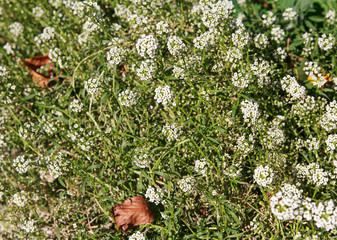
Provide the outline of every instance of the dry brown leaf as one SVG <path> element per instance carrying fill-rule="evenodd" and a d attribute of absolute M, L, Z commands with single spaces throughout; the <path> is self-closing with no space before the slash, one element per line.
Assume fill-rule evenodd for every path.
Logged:
<path fill-rule="evenodd" d="M 33 58 L 27 59 L 24 64 L 24 66 L 35 71 L 42 66 L 44 66 L 48 64 L 50 64 L 49 71 L 51 71 L 53 70 L 53 66 L 51 61 L 47 54 L 46 56 L 37 56 Z"/>
<path fill-rule="evenodd" d="M 143 197 L 139 196 L 136 196 L 126 200 L 121 204 L 116 205 L 110 210 L 114 218 L 116 223 L 119 230 L 125 231 L 129 229 L 130 227 L 134 226 L 143 225 L 154 221 L 154 217 L 149 205 Z"/>
<path fill-rule="evenodd" d="M 28 68 L 34 82 L 36 82 L 43 88 L 47 87 L 50 80 L 52 79 L 53 75 L 53 66 L 51 61 L 47 54 L 46 56 L 37 56 L 33 58 L 28 59 L 24 62 L 24 66 Z M 48 77 L 44 76 L 41 74 L 37 72 L 37 69 L 43 66 L 44 66 L 48 65 L 49 63 L 49 70 L 48 68 L 49 75 Z"/>

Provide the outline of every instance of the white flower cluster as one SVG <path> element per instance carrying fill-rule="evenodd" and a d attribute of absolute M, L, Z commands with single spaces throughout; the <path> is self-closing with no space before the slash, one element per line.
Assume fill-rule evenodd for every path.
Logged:
<path fill-rule="evenodd" d="M 265 35 L 261 33 L 259 33 L 254 39 L 255 46 L 260 49 L 265 49 L 268 45 L 269 44 L 268 37 Z"/>
<path fill-rule="evenodd" d="M 158 187 L 156 189 L 151 186 L 149 186 L 146 192 L 145 197 L 150 199 L 149 200 L 149 201 L 155 203 L 157 205 L 161 203 L 164 205 L 167 203 L 165 202 L 167 201 L 163 200 L 164 194 L 164 190 Z"/>
<path fill-rule="evenodd" d="M 53 48 L 55 49 L 50 49 L 49 52 L 49 58 L 50 58 L 52 62 L 54 62 L 58 63 L 59 67 L 62 68 L 63 68 L 64 65 L 63 64 L 62 60 L 63 58 L 61 54 L 61 50 L 58 48 Z"/>
<path fill-rule="evenodd" d="M 230 166 L 228 166 L 226 162 L 223 162 L 223 173 L 227 176 L 231 178 L 233 178 L 241 175 L 242 168 L 241 165 L 241 161 L 235 163 Z"/>
<path fill-rule="evenodd" d="M 84 32 L 78 35 L 78 41 L 80 45 L 82 45 L 86 43 L 87 43 L 87 42 L 89 35 L 87 32 Z"/>
<path fill-rule="evenodd" d="M 41 156 L 37 158 L 37 161 L 39 165 L 43 164 L 46 165 L 47 169 L 46 171 L 41 169 L 39 172 L 40 174 L 41 179 L 44 179 L 48 181 L 48 182 L 52 182 L 60 176 L 62 175 L 69 170 L 68 167 L 69 163 L 65 158 L 64 153 L 60 152 L 56 153 L 58 154 L 52 154 L 48 156 Z"/>
<path fill-rule="evenodd" d="M 166 136 L 168 141 L 177 140 L 181 133 L 181 126 L 177 126 L 177 124 L 175 123 L 171 124 L 167 124 L 164 126 L 163 127 L 162 132 L 164 136 Z"/>
<path fill-rule="evenodd" d="M 235 11 L 234 8 L 234 4 L 229 0 L 221 0 L 223 1 L 218 1 L 215 3 L 206 4 L 201 1 L 200 0 L 201 6 L 201 10 L 203 10 L 203 13 L 202 20 L 205 26 L 209 28 L 213 28 L 220 24 L 221 21 L 228 18 L 231 13 Z"/>
<path fill-rule="evenodd" d="M 83 151 L 89 151 L 93 145 L 93 143 L 92 139 L 89 139 L 93 136 L 92 131 L 86 132 L 85 133 L 85 129 L 81 128 L 77 128 L 79 127 L 78 124 L 75 123 L 72 129 L 71 127 L 66 136 L 76 143 L 79 148 Z"/>
<path fill-rule="evenodd" d="M 30 167 L 29 164 L 31 162 L 28 158 L 27 160 L 24 155 L 23 155 L 16 157 L 13 161 L 13 166 L 17 172 L 23 174 L 21 173 L 26 173 Z"/>
<path fill-rule="evenodd" d="M 132 234 L 129 238 L 128 240 L 145 240 L 145 238 L 144 234 L 138 231 L 137 232 Z"/>
<path fill-rule="evenodd" d="M 22 190 L 23 191 L 14 194 L 11 200 L 14 203 L 18 206 L 20 207 L 24 207 L 27 204 L 28 200 L 25 195 L 27 194 Z"/>
<path fill-rule="evenodd" d="M 205 49 L 206 47 L 214 45 L 216 37 L 216 33 L 217 34 L 219 33 L 214 29 L 212 29 L 208 31 L 193 39 L 194 47 L 201 50 Z"/>
<path fill-rule="evenodd" d="M 327 21 L 328 25 L 333 25 L 336 21 L 336 12 L 334 10 L 330 10 L 326 13 L 325 17 Z"/>
<path fill-rule="evenodd" d="M 34 233 L 35 229 L 36 231 L 36 227 L 35 225 L 36 221 L 34 220 L 26 220 L 22 219 L 21 222 L 22 222 L 20 228 L 23 230 L 27 233 Z"/>
<path fill-rule="evenodd" d="M 322 36 L 318 38 L 318 44 L 319 48 L 325 51 L 331 50 L 334 47 L 336 40 L 330 33 L 328 37 L 326 34 L 323 34 Z"/>
<path fill-rule="evenodd" d="M 337 142 L 337 134 L 331 134 L 333 135 L 329 135 L 326 141 L 327 146 L 327 150 L 328 152 L 332 152 L 336 150 Z"/>
<path fill-rule="evenodd" d="M 87 91 L 90 96 L 91 94 L 91 97 L 93 97 L 99 94 L 100 92 L 100 87 L 101 83 L 98 78 L 91 78 L 86 81 L 85 82 L 84 87 Z"/>
<path fill-rule="evenodd" d="M 206 174 L 206 173 L 208 169 L 207 165 L 208 165 L 205 158 L 204 158 L 200 160 L 196 160 L 195 163 L 195 165 L 194 170 L 200 174 L 202 174 L 205 178 Z"/>
<path fill-rule="evenodd" d="M 118 101 L 119 101 L 121 105 L 126 106 L 132 106 L 136 104 L 137 102 L 138 97 L 138 93 L 128 89 L 124 91 L 120 93 L 119 93 L 118 97 Z"/>
<path fill-rule="evenodd" d="M 34 17 L 41 18 L 44 14 L 44 10 L 39 6 L 36 7 L 32 9 L 32 14 L 36 16 Z"/>
<path fill-rule="evenodd" d="M 286 50 L 285 50 L 280 47 L 278 47 L 274 53 L 274 56 L 277 57 L 275 58 L 281 60 L 282 61 L 286 59 L 287 55 Z"/>
<path fill-rule="evenodd" d="M 85 23 L 84 23 L 82 28 L 84 32 L 90 33 L 95 31 L 99 29 L 99 25 L 98 25 L 90 18 L 88 18 Z"/>
<path fill-rule="evenodd" d="M 139 55 L 144 58 L 148 58 L 148 57 L 152 59 L 155 58 L 156 52 L 157 47 L 158 49 L 158 43 L 156 39 L 155 39 L 153 35 L 145 35 L 143 34 L 138 40 L 136 44 L 136 48 Z"/>
<path fill-rule="evenodd" d="M 237 62 L 243 58 L 243 54 L 242 54 L 241 50 L 235 47 L 232 48 L 228 50 L 226 55 L 225 57 L 225 61 L 228 62 L 233 63 L 235 64 L 231 64 L 234 69 L 237 65 L 236 62 Z"/>
<path fill-rule="evenodd" d="M 320 142 L 317 138 L 313 137 L 308 138 L 305 142 L 306 142 L 306 147 L 307 147 L 309 151 L 318 150 L 319 150 L 320 146 Z"/>
<path fill-rule="evenodd" d="M 158 104 L 161 103 L 165 106 L 171 104 L 174 106 L 176 105 L 174 100 L 175 98 L 173 93 L 171 89 L 168 85 L 164 85 L 166 86 L 160 86 L 155 89 L 155 96 L 154 98 Z"/>
<path fill-rule="evenodd" d="M 303 98 L 304 99 L 299 100 L 296 104 L 292 105 L 292 112 L 296 115 L 300 116 L 304 116 L 308 114 L 314 110 L 316 106 L 316 101 L 314 97 L 308 95 Z"/>
<path fill-rule="evenodd" d="M 302 204 L 302 190 L 298 190 L 294 185 L 289 184 L 285 184 L 281 189 L 281 191 L 276 194 L 277 195 L 271 197 L 270 201 L 271 211 L 279 220 L 286 220 L 301 219 L 300 213 L 298 209 Z"/>
<path fill-rule="evenodd" d="M 233 45 L 239 48 L 241 48 L 245 47 L 248 43 L 250 39 L 250 36 L 248 32 L 244 27 L 242 27 L 238 29 L 233 33 L 231 38 Z"/>
<path fill-rule="evenodd" d="M 293 100 L 299 99 L 303 99 L 304 98 L 306 94 L 306 90 L 304 86 L 299 85 L 295 77 L 293 77 L 289 75 L 286 76 L 281 79 L 281 86 L 283 90 L 287 92 L 289 97 Z"/>
<path fill-rule="evenodd" d="M 153 79 L 154 75 L 156 69 L 155 64 L 153 61 L 148 59 L 149 60 L 142 61 L 141 65 L 140 66 L 136 71 L 137 75 L 140 79 L 140 80 L 145 81 L 149 81 Z"/>
<path fill-rule="evenodd" d="M 87 18 L 86 22 L 84 23 L 82 28 L 83 32 L 82 33 L 78 35 L 78 41 L 80 44 L 81 45 L 86 43 L 88 38 L 90 34 L 91 33 L 98 30 L 99 29 L 99 25 L 92 20 L 91 18 Z"/>
<path fill-rule="evenodd" d="M 320 68 L 317 62 L 312 62 L 308 61 L 310 62 L 305 62 L 305 67 L 304 65 L 303 70 L 310 79 L 311 77 L 311 80 L 312 84 L 316 86 L 321 87 L 327 82 L 322 73 L 321 73 L 322 71 L 321 66 Z"/>
<path fill-rule="evenodd" d="M 93 14 L 95 15 L 101 10 L 99 5 L 97 3 L 90 0 L 85 0 L 87 1 L 70 1 L 69 6 L 73 11 L 73 13 L 74 15 L 80 17 L 78 18 L 82 18 L 85 14 L 86 13 L 91 10 L 91 6 L 93 9 Z M 63 2 L 68 2 L 66 1 L 65 1 Z"/>
<path fill-rule="evenodd" d="M 119 64 L 124 60 L 126 52 L 123 48 L 117 46 L 113 46 L 107 53 L 107 60 L 110 67 L 112 67 Z"/>
<path fill-rule="evenodd" d="M 280 128 L 276 126 L 273 126 L 268 129 L 266 138 L 262 140 L 266 143 L 266 147 L 270 149 L 272 149 L 278 146 L 281 146 L 285 139 L 284 131 L 280 129 Z"/>
<path fill-rule="evenodd" d="M 61 6 L 63 1 L 61 0 L 48 0 L 48 3 L 52 5 L 53 7 L 57 9 L 58 8 Z"/>
<path fill-rule="evenodd" d="M 55 29 L 52 27 L 46 27 L 42 30 L 44 31 L 39 35 L 34 38 L 34 40 L 38 46 L 41 45 L 46 42 L 54 38 L 55 34 Z"/>
<path fill-rule="evenodd" d="M 320 122 L 321 127 L 327 131 L 330 131 L 334 129 L 337 129 L 337 101 L 335 100 L 331 102 L 330 103 L 330 104 L 326 106 L 326 110 L 321 119 Z"/>
<path fill-rule="evenodd" d="M 177 66 L 173 66 L 173 72 L 175 77 L 179 79 L 183 79 L 187 80 L 188 79 L 186 74 L 185 69 L 182 68 Z"/>
<path fill-rule="evenodd" d="M 276 19 L 276 16 L 274 16 L 273 12 L 269 11 L 268 10 L 267 14 L 264 14 L 260 17 L 262 17 L 262 21 L 264 26 L 269 26 L 273 24 Z"/>
<path fill-rule="evenodd" d="M 168 23 L 163 22 L 165 21 L 161 21 L 157 23 L 156 26 L 156 32 L 158 35 L 162 35 L 164 33 L 169 33 L 170 31 Z"/>
<path fill-rule="evenodd" d="M 273 169 L 268 166 L 263 166 L 261 165 L 256 168 L 255 168 L 254 172 L 254 176 L 253 177 L 257 184 L 261 186 L 266 187 L 272 183 L 274 175 Z"/>
<path fill-rule="evenodd" d="M 255 59 L 253 64 L 250 67 L 250 69 L 257 79 L 259 86 L 262 87 L 268 84 L 270 84 L 271 80 L 270 76 L 269 75 L 273 73 L 272 67 L 271 66 L 269 62 L 263 59 Z"/>
<path fill-rule="evenodd" d="M 195 179 L 192 177 L 186 177 L 188 178 L 184 178 L 178 181 L 178 183 L 177 183 L 179 187 L 183 192 L 190 193 L 194 191 L 195 189 Z"/>
<path fill-rule="evenodd" d="M 237 72 L 234 73 L 231 79 L 234 86 L 238 88 L 244 88 L 248 87 L 248 86 L 252 80 L 250 75 L 243 69 L 242 69 Z"/>
<path fill-rule="evenodd" d="M 257 102 L 246 100 L 244 100 L 241 104 L 241 110 L 243 114 L 244 121 L 250 125 L 254 125 L 259 117 L 260 117 L 260 113 L 258 107 L 259 109 L 259 105 Z"/>
<path fill-rule="evenodd" d="M 137 166 L 141 168 L 145 168 L 149 167 L 151 162 L 151 158 L 148 153 L 149 151 L 149 149 L 147 148 L 144 148 L 140 149 L 136 149 L 135 152 L 134 158 L 134 162 L 136 165 Z"/>
<path fill-rule="evenodd" d="M 84 105 L 79 100 L 75 99 L 69 104 L 70 111 L 74 112 L 79 113 L 82 111 Z"/>
<path fill-rule="evenodd" d="M 318 203 L 312 202 L 313 201 L 309 198 L 302 199 L 302 190 L 298 190 L 294 185 L 286 184 L 275 196 L 271 197 L 270 201 L 271 209 L 272 213 L 280 220 L 305 220 L 309 221 L 313 220 L 318 228 L 323 228 L 329 231 L 337 227 L 337 208 L 332 200 L 327 201 Z"/>
<path fill-rule="evenodd" d="M 318 187 L 322 185 L 326 185 L 327 184 L 329 179 L 328 176 L 329 174 L 322 169 L 317 163 L 312 163 L 308 165 L 304 165 L 298 164 L 296 165 L 297 175 L 300 178 L 305 178 L 309 181 L 308 182 L 313 184 L 317 186 Z"/>
<path fill-rule="evenodd" d="M 314 48 L 314 38 L 311 33 L 307 32 L 302 35 L 303 43 L 304 46 L 302 51 L 302 55 L 305 56 L 309 56 L 312 52 L 312 51 Z"/>
<path fill-rule="evenodd" d="M 174 56 L 179 56 L 185 50 L 186 46 L 183 42 L 181 38 L 176 36 L 170 36 L 167 44 L 169 52 Z"/>
<path fill-rule="evenodd" d="M 313 219 L 315 223 L 318 228 L 323 228 L 328 231 L 337 228 L 337 206 L 336 208 L 333 200 L 329 200 L 322 203 L 323 202 L 317 203 L 312 203 L 308 201 L 307 205 L 309 209 L 310 205 L 311 207 L 310 211 L 311 213 L 311 217 L 308 213 L 306 216 L 308 217 L 306 218 L 309 222 L 309 220 Z"/>
<path fill-rule="evenodd" d="M 240 153 L 242 157 L 246 156 L 249 152 L 253 150 L 254 146 L 252 142 L 252 144 L 248 143 L 248 142 L 245 137 L 245 135 L 244 135 L 240 137 L 239 137 L 237 141 L 237 146 L 236 144 L 235 148 L 239 153 L 240 151 Z"/>
<path fill-rule="evenodd" d="M 0 76 L 4 78 L 7 77 L 8 73 L 7 69 L 5 67 L 1 66 L 0 67 Z"/>
<path fill-rule="evenodd" d="M 10 32 L 16 39 L 23 31 L 23 26 L 22 24 L 18 22 L 15 22 L 13 23 L 9 26 Z"/>
<path fill-rule="evenodd" d="M 296 20 L 294 19 L 298 16 L 297 15 L 296 11 L 292 8 L 289 8 L 285 9 L 285 10 L 282 15 L 285 21 L 289 21 Z"/>
<path fill-rule="evenodd" d="M 285 37 L 285 33 L 284 30 L 283 30 L 279 27 L 273 27 L 271 31 L 271 39 L 278 43 L 282 43 L 281 42 L 284 38 Z"/>

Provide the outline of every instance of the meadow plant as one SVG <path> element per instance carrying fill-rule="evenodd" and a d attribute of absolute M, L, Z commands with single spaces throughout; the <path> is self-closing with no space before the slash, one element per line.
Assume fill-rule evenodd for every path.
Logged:
<path fill-rule="evenodd" d="M 0 0 L 0 239 L 229 239 L 334 239 L 337 235 L 336 185 L 337 181 L 337 60 L 336 2 L 319 0 L 280 0 L 276 1 L 230 0 L 96 0 L 68 0 L 28 1 Z M 148 213 L 147 220 L 137 225 L 136 214 Z M 113 212 L 119 207 L 123 214 Z M 133 208 L 140 201 L 144 204 Z"/>

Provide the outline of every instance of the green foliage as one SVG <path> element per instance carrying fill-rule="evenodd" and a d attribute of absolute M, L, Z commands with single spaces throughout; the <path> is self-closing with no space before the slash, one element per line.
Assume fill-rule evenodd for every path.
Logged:
<path fill-rule="evenodd" d="M 30 1 L 0 0 L 0 236 L 6 239 L 30 238 L 43 239 L 127 239 L 138 230 L 148 239 L 273 239 L 331 239 L 336 237 L 336 224 L 332 230 L 317 226 L 317 221 L 301 219 L 281 220 L 273 213 L 273 197 L 288 183 L 303 191 L 301 201 L 307 197 L 317 204 L 336 199 L 336 150 L 332 149 L 337 144 L 333 137 L 336 133 L 337 111 L 329 110 L 336 99 L 337 70 L 336 65 L 337 36 L 336 19 L 324 17 L 329 10 L 336 10 L 336 1 L 305 0 L 243 1 L 234 0 L 228 9 L 228 16 L 217 8 L 216 13 L 207 11 L 221 1 L 192 0 L 168 1 L 131 0 L 69 1 Z M 149 201 L 148 187 L 155 188 L 160 203 L 150 202 L 156 221 L 123 232 L 116 229 L 110 208 L 133 196 L 143 196 Z M 45 89 L 34 82 L 25 61 L 40 55 L 48 55 L 53 65 L 42 66 L 35 71 L 51 79 Z M 304 177 L 299 174 L 298 166 L 310 166 L 318 163 L 318 167 Z M 256 173 L 260 167 L 270 166 L 273 175 L 262 176 Z M 287 21 L 283 13 L 290 7 L 296 15 Z M 275 19 L 270 23 L 263 22 L 269 11 Z M 257 34 L 263 34 L 268 43 L 258 43 Z M 311 74 L 307 67 L 312 63 L 318 63 Z"/>

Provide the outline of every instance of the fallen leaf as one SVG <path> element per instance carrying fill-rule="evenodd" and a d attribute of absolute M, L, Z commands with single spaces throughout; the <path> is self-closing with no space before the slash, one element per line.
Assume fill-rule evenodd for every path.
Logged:
<path fill-rule="evenodd" d="M 47 87 L 49 82 L 53 77 L 54 75 L 53 70 L 53 66 L 51 61 L 47 54 L 46 56 L 37 56 L 33 58 L 28 59 L 24 62 L 24 66 L 28 68 L 34 82 L 36 82 L 43 88 Z M 37 72 L 37 68 L 38 70 L 39 68 L 47 65 L 49 64 L 48 72 L 49 76 L 47 77 Z"/>
<path fill-rule="evenodd" d="M 47 54 L 46 56 L 37 56 L 33 58 L 27 59 L 24 64 L 24 66 L 35 71 L 42 66 L 45 66 L 50 63 L 49 71 L 51 71 L 53 70 L 53 66 L 51 61 Z"/>
<path fill-rule="evenodd" d="M 149 205 L 143 197 L 139 196 L 136 196 L 126 200 L 121 204 L 116 205 L 110 210 L 114 218 L 116 223 L 119 230 L 125 231 L 129 229 L 130 227 L 134 226 L 143 225 L 154 221 L 154 217 Z"/>

